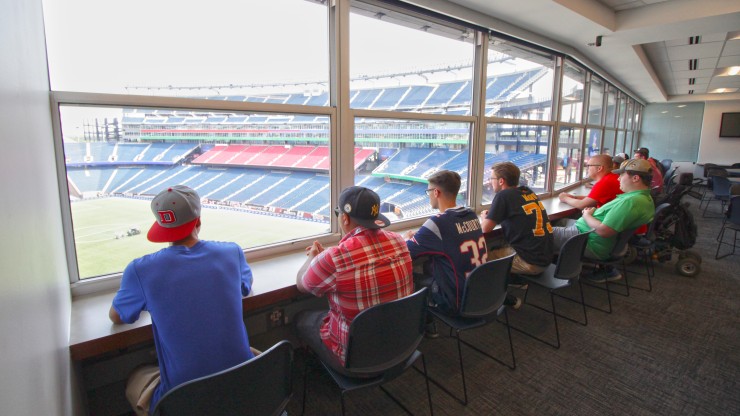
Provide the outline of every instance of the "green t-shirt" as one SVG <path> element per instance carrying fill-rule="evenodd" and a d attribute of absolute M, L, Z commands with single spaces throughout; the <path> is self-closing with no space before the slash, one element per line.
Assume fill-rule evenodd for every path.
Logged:
<path fill-rule="evenodd" d="M 653 201 L 649 190 L 639 190 L 617 195 L 615 199 L 597 209 L 593 213 L 594 218 L 618 232 L 639 227 L 652 221 L 655 209 Z M 600 237 L 595 232 L 589 236 L 588 249 L 600 259 L 607 259 L 617 239 L 616 235 L 609 238 Z M 581 233 L 591 230 L 583 217 L 576 222 L 576 226 Z"/>

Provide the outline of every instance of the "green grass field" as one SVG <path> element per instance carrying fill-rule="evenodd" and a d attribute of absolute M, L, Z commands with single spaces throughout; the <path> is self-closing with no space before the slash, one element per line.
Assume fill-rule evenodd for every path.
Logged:
<path fill-rule="evenodd" d="M 72 203 L 73 224 L 78 264 L 81 279 L 119 272 L 133 259 L 166 247 L 166 244 L 157 244 L 149 242 L 146 238 L 146 233 L 154 221 L 149 201 L 120 198 L 95 199 Z M 236 242 L 244 248 L 248 248 L 320 234 L 327 232 L 329 225 L 305 221 L 203 207 L 201 215 L 202 227 L 200 239 Z M 138 227 L 142 234 L 115 239 L 116 234 L 125 233 L 131 227 Z"/>

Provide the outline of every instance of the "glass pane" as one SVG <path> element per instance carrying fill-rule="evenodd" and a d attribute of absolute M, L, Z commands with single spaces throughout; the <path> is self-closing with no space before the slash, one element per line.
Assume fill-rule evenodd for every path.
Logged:
<path fill-rule="evenodd" d="M 578 172 L 582 164 L 581 147 L 581 143 L 582 129 L 573 127 L 561 127 L 558 143 L 558 164 L 555 181 L 555 189 L 559 189 L 566 185 L 568 185 L 578 181 L 580 177 Z"/>
<path fill-rule="evenodd" d="M 606 129 L 604 135 L 604 142 L 603 146 L 604 150 L 603 153 L 613 155 L 615 155 L 620 152 L 615 151 L 615 138 L 616 132 L 612 129 Z"/>
<path fill-rule="evenodd" d="M 309 97 L 326 92 L 328 83 L 328 43 L 327 6 L 310 1 L 300 0 L 242 1 L 214 0 L 206 3 L 190 0 L 176 0 L 109 2 L 90 0 L 44 1 L 44 13 L 51 85 L 54 90 L 212 98 L 244 101 L 304 103 Z"/>
<path fill-rule="evenodd" d="M 561 121 L 575 123 L 580 123 L 582 118 L 584 94 L 585 74 L 585 70 L 566 61 L 564 66 L 563 87 L 561 93 Z"/>
<path fill-rule="evenodd" d="M 460 27 L 445 26 L 393 11 L 362 3 L 353 3 L 350 19 L 350 107 L 358 109 L 371 109 L 463 115 L 471 114 L 474 49 L 474 31 Z"/>
<path fill-rule="evenodd" d="M 462 205 L 468 205 L 467 186 L 469 171 L 469 148 L 471 127 L 469 123 L 435 122 L 414 120 L 380 119 L 355 119 L 355 184 L 372 189 L 381 197 L 381 211 L 393 222 L 402 219 L 425 217 L 433 213 L 426 193 L 428 176 L 439 170 L 451 170 L 461 174 L 462 183 L 457 202 Z M 358 152 L 363 155 L 358 164 Z"/>
<path fill-rule="evenodd" d="M 625 128 L 628 130 L 632 130 L 632 124 L 634 117 L 634 101 L 628 98 L 627 102 L 626 113 L 625 112 L 626 118 L 626 124 Z"/>
<path fill-rule="evenodd" d="M 619 100 L 618 109 L 618 113 L 617 128 L 620 129 L 624 129 L 625 127 L 626 109 L 626 98 L 624 95 L 620 95 Z"/>
<path fill-rule="evenodd" d="M 162 245 L 148 242 L 146 234 L 153 221 L 149 205 L 154 195 L 172 185 L 181 184 L 195 189 L 202 199 L 203 228 L 200 237 L 209 240 L 233 241 L 247 249 L 329 232 L 329 118 L 325 116 L 278 114 L 263 114 L 188 110 L 61 106 L 60 111 L 76 252 L 81 279 L 119 272 L 133 259 L 160 249 Z"/>
<path fill-rule="evenodd" d="M 548 54 L 516 44 L 508 40 L 492 37 L 489 44 L 486 86 L 486 105 L 485 112 L 487 116 L 532 120 L 551 120 L 552 106 L 552 98 L 555 58 Z"/>
<path fill-rule="evenodd" d="M 607 101 L 606 122 L 606 127 L 615 127 L 616 109 L 616 102 L 617 90 L 612 86 L 608 85 Z"/>
<path fill-rule="evenodd" d="M 490 184 L 491 166 L 499 162 L 510 161 L 517 165 L 521 172 L 520 183 L 527 185 L 536 192 L 544 192 L 548 169 L 548 152 L 550 140 L 550 126 L 492 123 L 487 125 L 485 156 L 483 179 L 483 204 L 490 204 L 493 194 Z"/>
<path fill-rule="evenodd" d="M 625 148 L 625 134 L 624 130 L 618 130 L 617 133 L 617 137 L 615 146 L 615 150 L 616 154 L 621 153 L 626 153 L 628 157 L 632 156 L 631 150 Z"/>
<path fill-rule="evenodd" d="M 588 118 L 588 124 L 595 125 L 602 125 L 601 117 L 602 115 L 603 105 L 604 83 L 598 78 L 594 76 L 591 81 L 590 90 Z"/>
<path fill-rule="evenodd" d="M 601 129 L 592 128 L 588 128 L 587 130 L 586 157 L 584 157 L 582 169 L 582 178 L 586 178 L 588 173 L 586 166 L 590 158 L 601 153 Z"/>

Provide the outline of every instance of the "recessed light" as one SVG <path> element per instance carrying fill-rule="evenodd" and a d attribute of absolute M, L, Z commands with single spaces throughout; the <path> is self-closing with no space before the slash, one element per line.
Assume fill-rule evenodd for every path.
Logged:
<path fill-rule="evenodd" d="M 682 108 L 687 106 L 683 104 L 681 105 L 677 105 L 678 108 Z"/>
<path fill-rule="evenodd" d="M 662 114 L 666 114 L 669 112 L 667 111 L 661 111 Z"/>
<path fill-rule="evenodd" d="M 710 93 L 733 93 L 738 91 L 738 88 L 718 88 L 708 91 Z"/>
<path fill-rule="evenodd" d="M 740 66 L 730 66 L 732 67 L 719 68 L 715 69 L 714 76 L 736 76 L 740 75 Z"/>

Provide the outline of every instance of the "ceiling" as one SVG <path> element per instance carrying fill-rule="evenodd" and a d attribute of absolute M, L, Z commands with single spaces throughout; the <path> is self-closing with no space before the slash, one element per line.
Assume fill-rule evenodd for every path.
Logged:
<path fill-rule="evenodd" d="M 740 99 L 740 74 L 733 76 L 720 75 L 735 65 L 740 72 L 740 1 L 736 0 L 448 0 L 468 9 L 481 13 L 501 22 L 503 28 L 525 29 L 572 48 L 606 71 L 640 99 L 648 103 L 661 102 L 683 102 Z M 730 89 L 722 94 L 711 92 L 721 88 Z M 601 46 L 596 46 L 599 36 Z"/>

